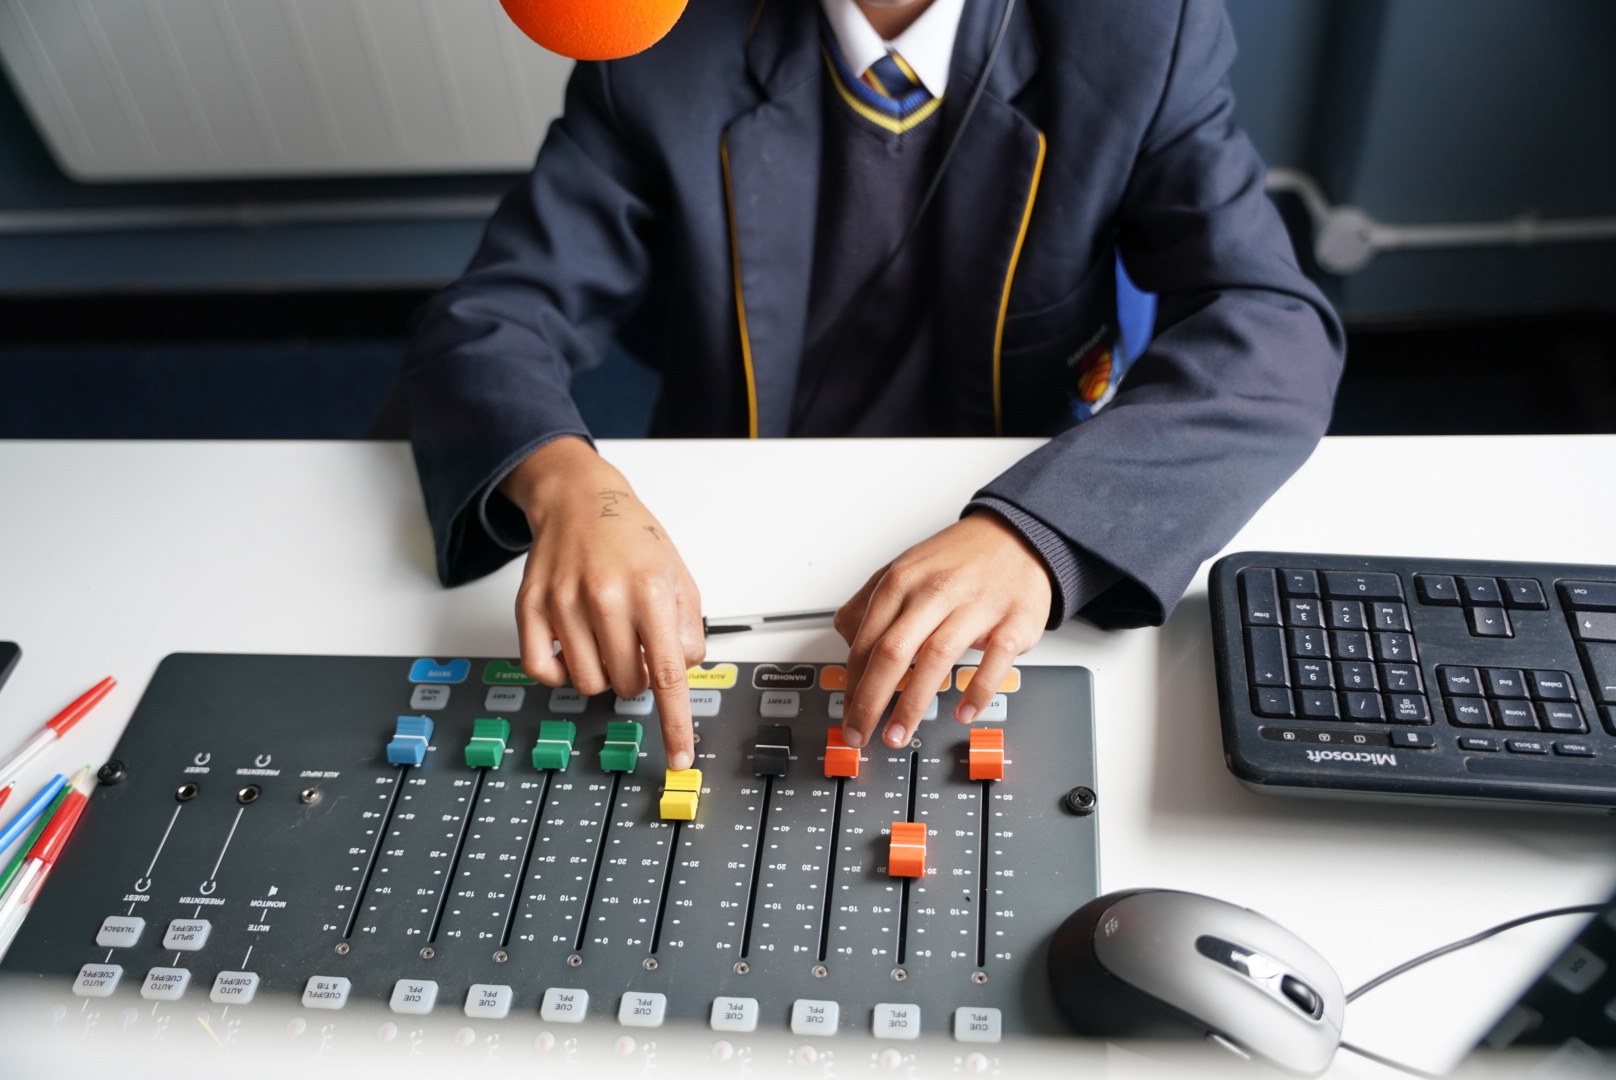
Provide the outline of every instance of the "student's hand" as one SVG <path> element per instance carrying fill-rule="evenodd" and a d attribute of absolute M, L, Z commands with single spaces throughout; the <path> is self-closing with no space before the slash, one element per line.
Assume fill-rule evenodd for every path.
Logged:
<path fill-rule="evenodd" d="M 502 482 L 499 490 L 525 511 L 533 537 L 516 606 L 523 669 L 552 688 L 570 682 L 583 695 L 596 695 L 610 687 L 620 696 L 634 696 L 650 688 L 656 697 L 670 769 L 690 769 L 694 759 L 686 669 L 704 659 L 705 647 L 698 589 L 664 528 L 634 494 L 626 479 L 580 438 L 557 438 L 531 455 Z"/>
<path fill-rule="evenodd" d="M 877 572 L 837 613 L 834 626 L 850 645 L 843 725 L 844 737 L 850 746 L 866 745 L 905 672 L 910 677 L 884 733 L 889 746 L 907 744 L 946 674 L 969 647 L 984 652 L 979 668 L 955 709 L 955 719 L 968 724 L 984 709 L 1005 679 L 1015 658 L 1039 641 L 1051 611 L 1052 587 L 1043 561 L 1022 536 L 994 513 L 979 510 L 907 551 Z"/>

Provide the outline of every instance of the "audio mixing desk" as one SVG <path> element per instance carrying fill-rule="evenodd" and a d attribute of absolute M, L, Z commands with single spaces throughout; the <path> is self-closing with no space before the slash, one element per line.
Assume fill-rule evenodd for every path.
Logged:
<path fill-rule="evenodd" d="M 508 661 L 178 654 L 163 661 L 116 750 L 80 826 L 2 969 L 80 1014 L 157 1016 L 200 1008 L 241 1025 L 273 1004 L 319 1025 L 378 1009 L 404 1027 L 442 1021 L 457 1031 L 528 1023 L 553 1039 L 581 1023 L 643 1033 L 665 1025 L 733 1040 L 772 1033 L 815 1044 L 872 1038 L 898 1044 L 922 1034 L 972 1050 L 1014 1033 L 1061 1033 L 1045 983 L 1045 945 L 1059 922 L 1098 892 L 1091 675 L 1080 667 L 1025 667 L 1014 672 L 977 725 L 956 725 L 951 710 L 975 669 L 955 668 L 909 746 L 848 749 L 838 736 L 845 669 L 828 664 L 708 664 L 689 673 L 698 753 L 695 770 L 667 772 L 653 701 L 538 686 Z"/>

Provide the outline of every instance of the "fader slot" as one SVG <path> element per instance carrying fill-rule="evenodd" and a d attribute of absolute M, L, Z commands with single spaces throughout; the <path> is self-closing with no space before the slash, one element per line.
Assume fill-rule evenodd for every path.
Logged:
<path fill-rule="evenodd" d="M 746 920 L 743 932 L 741 954 L 743 960 L 750 955 L 753 931 L 758 911 L 758 890 L 768 844 L 769 828 L 769 812 L 773 798 L 774 776 L 764 776 L 762 780 L 763 785 L 759 793 L 761 797 L 761 809 L 757 834 L 759 838 L 760 850 L 752 865 L 752 874 L 746 910 Z"/>
<path fill-rule="evenodd" d="M 472 829 L 481 795 L 489 770 L 485 768 L 478 770 L 463 813 L 460 819 L 459 828 L 449 860 L 449 873 L 438 890 L 428 940 L 432 942 L 436 940 L 448 903 L 455 879 L 461 863 L 467 839 Z"/>
<path fill-rule="evenodd" d="M 911 883 L 908 897 L 905 962 L 912 976 L 961 984 L 977 969 L 977 955 L 982 807 L 982 789 L 965 778 L 966 742 L 955 739 L 964 729 L 947 728 L 928 734 L 916 760 L 915 821 L 927 826 L 927 873 Z"/>
<path fill-rule="evenodd" d="M 466 817 L 472 809 L 477 775 L 438 767 L 411 768 L 404 776 L 399 801 L 381 843 L 381 855 L 364 895 L 356 933 L 388 940 L 399 934 L 408 940 L 426 939 L 433 928 L 439 902 L 451 882 L 451 871 Z"/>
<path fill-rule="evenodd" d="M 405 765 L 389 775 L 376 777 L 374 790 L 368 793 L 373 801 L 360 803 L 359 822 L 364 840 L 350 844 L 347 854 L 355 860 L 348 877 L 335 883 L 334 890 L 339 898 L 336 908 L 337 916 L 321 925 L 323 931 L 341 930 L 341 935 L 345 940 L 352 936 L 389 827 L 406 777 L 411 769 Z"/>
<path fill-rule="evenodd" d="M 513 948 L 519 944 L 543 945 L 545 953 L 572 951 L 582 925 L 583 911 L 604 824 L 608 820 L 614 779 L 597 773 L 594 778 L 570 773 L 553 776 L 512 937 Z"/>
<path fill-rule="evenodd" d="M 597 890 L 606 834 L 621 785 L 622 773 L 613 774 L 602 818 L 607 823 L 597 838 L 588 872 L 588 880 L 578 921 L 577 933 L 573 945 L 574 951 L 583 949 L 588 931 L 588 922 Z"/>
<path fill-rule="evenodd" d="M 762 838 L 757 880 L 751 908 L 752 929 L 747 955 L 754 957 L 796 957 L 818 960 L 824 921 L 824 897 L 830 868 L 839 782 L 819 776 L 795 774 L 768 787 L 769 810 Z"/>
<path fill-rule="evenodd" d="M 892 750 L 874 743 L 867 752 L 858 777 L 845 780 L 832 883 L 825 960 L 838 963 L 838 973 L 850 964 L 854 972 L 886 976 L 897 963 L 903 883 L 886 872 L 892 821 L 907 821 L 912 756 L 909 750 Z"/>
<path fill-rule="evenodd" d="M 674 822 L 659 820 L 657 805 L 659 792 L 647 768 L 624 776 L 619 785 L 600 861 L 595 892 L 583 945 L 590 950 L 606 948 L 649 954 L 652 946 L 663 889 L 664 874 L 674 835 Z"/>
<path fill-rule="evenodd" d="M 541 804 L 545 776 L 509 769 L 484 777 L 466 839 L 457 863 L 445 913 L 434 940 L 501 943 L 519 890 L 521 870 Z"/>

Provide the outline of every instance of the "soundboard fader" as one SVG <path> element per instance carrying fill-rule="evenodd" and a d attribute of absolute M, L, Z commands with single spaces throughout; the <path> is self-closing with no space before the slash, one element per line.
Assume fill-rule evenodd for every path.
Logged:
<path fill-rule="evenodd" d="M 76 995 L 242 1006 L 273 995 L 325 1016 L 356 1002 L 383 1002 L 396 1014 L 446 1013 L 494 1022 L 522 1015 L 560 1026 L 592 1017 L 642 1029 L 680 1021 L 731 1033 L 785 1029 L 798 1036 L 908 1038 L 924 1033 L 982 1043 L 1012 1032 L 1060 1033 L 1044 984 L 1044 946 L 1056 925 L 1098 892 L 1091 679 L 1084 668 L 1021 667 L 970 729 L 948 718 L 974 668 L 955 668 L 910 746 L 849 749 L 838 737 L 845 669 L 826 664 L 708 664 L 689 673 L 697 740 L 694 770 L 667 772 L 653 701 L 536 686 L 510 661 L 176 654 L 162 663 L 114 754 L 122 775 L 99 789 L 3 969 L 70 985 Z"/>

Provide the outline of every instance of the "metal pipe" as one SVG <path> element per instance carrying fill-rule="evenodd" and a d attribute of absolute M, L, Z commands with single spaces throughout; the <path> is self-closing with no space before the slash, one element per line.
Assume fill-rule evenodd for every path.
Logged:
<path fill-rule="evenodd" d="M 1328 272 L 1345 275 L 1363 270 L 1382 251 L 1446 249 L 1491 246 L 1525 246 L 1546 243 L 1584 242 L 1616 240 L 1616 218 L 1542 219 L 1528 215 L 1499 221 L 1416 225 L 1389 225 L 1378 221 L 1357 206 L 1331 204 L 1318 182 L 1305 172 L 1287 168 L 1270 169 L 1266 186 L 1269 193 L 1293 193 L 1305 207 L 1314 228 L 1314 258 Z"/>
<path fill-rule="evenodd" d="M 0 235 L 44 235 L 184 229 L 236 228 L 251 231 L 285 226 L 393 221 L 486 220 L 494 211 L 499 201 L 497 196 L 442 196 L 427 197 L 130 207 L 97 207 L 0 211 Z"/>

